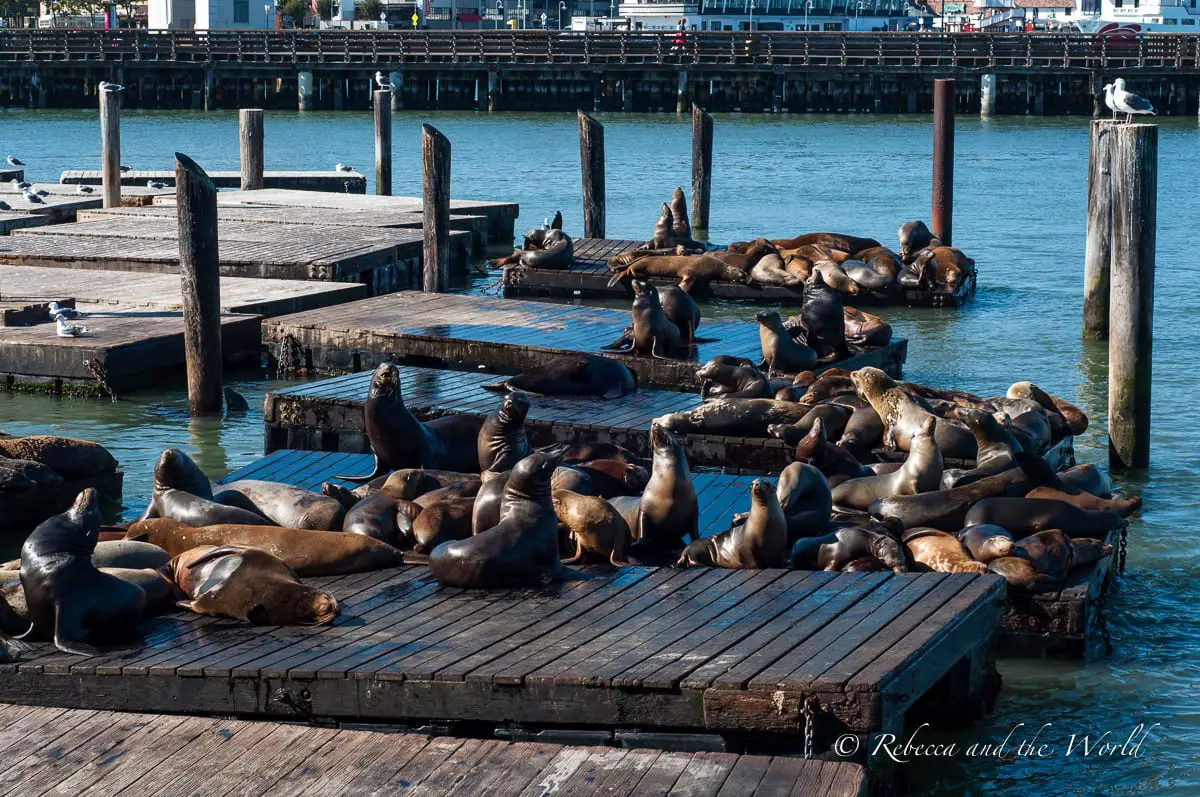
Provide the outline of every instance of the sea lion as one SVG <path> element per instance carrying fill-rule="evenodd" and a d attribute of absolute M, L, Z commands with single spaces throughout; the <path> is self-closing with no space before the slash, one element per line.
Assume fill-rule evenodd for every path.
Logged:
<path fill-rule="evenodd" d="M 553 507 L 559 522 L 565 527 L 576 544 L 576 553 L 563 563 L 597 563 L 625 566 L 624 553 L 631 540 L 630 528 L 623 515 L 602 497 L 581 495 L 568 490 L 557 490 L 552 493 Z"/>
<path fill-rule="evenodd" d="M 251 525 L 272 525 L 273 522 L 258 512 L 205 499 L 180 490 L 168 489 L 152 492 L 153 517 L 170 518 L 195 527 L 224 523 L 233 523 Z"/>
<path fill-rule="evenodd" d="M 542 365 L 526 369 L 514 376 L 495 384 L 483 385 L 484 389 L 497 392 L 519 391 L 536 395 L 593 395 L 609 399 L 637 392 L 637 375 L 619 361 L 606 357 L 580 353 L 572 353 L 553 358 Z"/>
<path fill-rule="evenodd" d="M 511 471 L 505 487 L 500 523 L 467 539 L 443 543 L 432 551 L 429 564 L 436 579 L 445 586 L 473 589 L 488 589 L 538 587 L 560 577 L 562 568 L 559 559 L 557 521 L 550 493 L 551 478 L 562 457 L 562 448 L 537 451 L 520 461 Z"/>
<path fill-rule="evenodd" d="M 789 425 L 780 424 L 768 426 L 767 430 L 769 435 L 778 439 L 789 445 L 794 445 L 809 434 L 813 423 L 819 418 L 823 423 L 827 434 L 833 437 L 840 436 L 854 412 L 849 408 L 838 404 L 824 403 L 814 407 L 798 421 Z"/>
<path fill-rule="evenodd" d="M 403 554 L 391 546 L 364 535 L 265 526 L 216 525 L 203 528 L 192 528 L 167 519 L 152 519 L 133 523 L 127 532 L 127 539 L 149 542 L 166 550 L 170 555 L 175 556 L 200 545 L 239 545 L 260 548 L 282 560 L 302 576 L 340 575 L 372 571 L 404 564 Z"/>
<path fill-rule="evenodd" d="M 848 259 L 839 264 L 839 268 L 862 289 L 881 291 L 886 290 L 894 284 L 895 280 L 891 277 L 879 273 L 870 265 L 858 259 Z"/>
<path fill-rule="evenodd" d="M 1014 383 L 1005 394 L 1008 399 L 1029 399 L 1034 400 L 1049 412 L 1053 412 L 1061 416 L 1070 433 L 1077 436 L 1083 434 L 1088 427 L 1089 421 L 1087 415 L 1073 405 L 1058 397 L 1047 393 L 1032 382 L 1025 381 Z"/>
<path fill-rule="evenodd" d="M 724 355 L 717 355 L 708 361 L 705 365 L 726 366 L 733 368 L 742 368 L 758 370 L 756 363 L 747 358 Z M 731 391 L 731 386 L 717 382 L 701 383 L 701 398 L 708 398 L 724 394 Z M 768 378 L 768 384 L 773 383 Z"/>
<path fill-rule="evenodd" d="M 711 360 L 695 372 L 695 379 L 702 384 L 701 395 L 703 399 L 713 395 L 737 398 L 769 398 L 773 395 L 767 377 L 755 367 L 724 365 L 715 360 Z M 712 389 L 714 385 L 722 388 L 715 393 Z"/>
<path fill-rule="evenodd" d="M 948 246 L 937 246 L 924 248 L 918 253 L 913 264 L 915 269 L 933 269 L 935 285 L 941 286 L 946 292 L 954 292 L 961 285 L 970 266 L 970 261 L 960 249 Z"/>
<path fill-rule="evenodd" d="M 532 451 L 526 435 L 524 424 L 530 407 L 529 398 L 519 393 L 509 393 L 504 398 L 499 409 L 487 415 L 480 430 L 477 443 L 478 463 L 481 472 L 501 472 L 509 470 Z"/>
<path fill-rule="evenodd" d="M 611 288 L 626 278 L 671 277 L 679 279 L 679 286 L 690 294 L 694 288 L 703 286 L 713 279 L 745 284 L 752 280 L 747 272 L 710 255 L 652 255 L 637 257 L 618 255 L 609 260 L 608 266 L 613 275 L 608 284 Z"/>
<path fill-rule="evenodd" d="M 60 475 L 69 478 L 83 478 L 98 475 L 115 469 L 119 463 L 105 447 L 93 442 L 49 435 L 32 435 L 32 436 L 0 438 L 0 457 L 37 462 L 50 468 Z"/>
<path fill-rule="evenodd" d="M 813 369 L 818 365 L 818 353 L 805 345 L 796 341 L 784 325 L 779 313 L 775 311 L 761 311 L 756 314 L 755 318 L 759 325 L 760 344 L 763 357 L 760 368 L 792 374 Z"/>
<path fill-rule="evenodd" d="M 853 372 L 851 378 L 859 396 L 867 400 L 879 415 L 885 425 L 884 446 L 891 449 L 909 450 L 909 443 L 912 437 L 920 428 L 926 418 L 932 415 L 923 401 L 913 397 L 901 388 L 881 369 L 866 367 Z M 967 459 L 975 458 L 976 450 L 974 435 L 963 425 L 948 419 L 937 418 L 935 422 L 935 439 L 943 456 Z"/>
<path fill-rule="evenodd" d="M 850 356 L 845 333 L 845 319 L 844 306 L 841 296 L 827 281 L 822 272 L 816 272 L 805 284 L 800 320 L 806 332 L 808 345 L 824 360 L 844 359 Z"/>
<path fill-rule="evenodd" d="M 993 522 L 982 518 L 967 519 L 968 513 L 978 502 L 1008 493 L 1022 495 L 1029 490 L 1030 476 L 1021 468 L 1014 468 L 996 475 L 985 477 L 969 484 L 948 490 L 939 490 L 908 496 L 897 496 L 880 499 L 871 505 L 868 511 L 873 518 L 894 519 L 902 523 L 905 528 L 914 528 L 920 526 L 956 530 L 976 523 Z"/>
<path fill-rule="evenodd" d="M 283 561 L 260 549 L 236 545 L 216 546 L 206 545 L 196 547 L 173 558 L 169 566 L 173 581 L 188 598 L 177 603 L 178 607 L 197 613 L 247 621 L 256 625 L 322 625 L 332 622 L 339 612 L 336 599 L 329 592 L 301 584 L 297 573 Z"/>
<path fill-rule="evenodd" d="M 814 245 L 850 252 L 854 252 L 880 246 L 880 242 L 871 238 L 865 238 L 835 233 L 818 232 L 804 234 L 790 239 L 774 239 L 770 242 L 780 249 L 795 249 L 803 246 Z"/>
<path fill-rule="evenodd" d="M 522 266 L 541 269 L 567 269 L 573 262 L 573 239 L 559 228 L 530 231 L 525 238 L 523 250 L 516 260 Z"/>
<path fill-rule="evenodd" d="M 316 530 L 332 531 L 341 529 L 345 513 L 340 501 L 321 494 L 281 483 L 256 480 L 241 480 L 223 485 L 223 491 L 214 496 L 214 500 L 219 503 L 236 505 L 237 498 L 227 494 L 236 493 L 247 498 L 260 514 L 278 526 Z"/>
<path fill-rule="evenodd" d="M 412 501 L 421 496 L 442 488 L 480 478 L 475 475 L 454 471 L 413 468 L 406 468 L 394 472 L 387 476 L 379 491 L 382 494 L 394 498 Z"/>
<path fill-rule="evenodd" d="M 78 494 L 71 508 L 40 523 L 24 542 L 21 551 L 20 577 L 29 611 L 30 632 L 52 637 L 58 651 L 79 655 L 97 655 L 96 645 L 133 642 L 141 638 L 138 628 L 146 602 L 146 593 L 138 586 L 102 572 L 93 565 L 91 559 L 101 521 L 98 492 L 89 487 Z"/>
<path fill-rule="evenodd" d="M 482 419 L 477 416 L 463 414 L 446 416 L 422 424 L 406 407 L 403 400 L 398 369 L 393 363 L 383 362 L 376 367 L 371 379 L 364 415 L 366 433 L 375 457 L 373 472 L 363 476 L 335 476 L 339 480 L 357 482 L 369 481 L 392 470 L 403 468 L 420 468 L 443 469 L 471 472 L 478 468 L 477 441 Z"/>
<path fill-rule="evenodd" d="M 412 524 L 413 548 L 414 552 L 420 554 L 430 554 L 440 543 L 463 539 L 472 536 L 472 515 L 474 503 L 474 498 L 446 498 L 431 504 L 418 514 Z"/>
<path fill-rule="evenodd" d="M 873 450 L 882 444 L 884 429 L 884 424 L 876 411 L 869 404 L 855 409 L 846 423 L 837 444 L 856 455 L 864 454 Z"/>
<path fill-rule="evenodd" d="M 153 568 L 101 567 L 101 572 L 140 587 L 146 595 L 143 618 L 173 609 L 175 597 L 173 586 L 160 570 L 161 566 Z M 0 587 L 0 634 L 18 635 L 29 629 L 28 608 L 23 587 L 19 579 Z M 168 556 L 163 564 L 171 561 Z M 9 610 L 6 615 L 5 604 Z"/>
<path fill-rule="evenodd" d="M 832 495 L 827 479 L 815 465 L 793 461 L 780 472 L 776 487 L 776 497 L 786 519 L 788 544 L 798 538 L 817 535 L 825 532 L 832 510 Z"/>
<path fill-rule="evenodd" d="M 608 498 L 620 495 L 640 495 L 648 483 L 650 475 L 649 470 L 643 466 L 614 459 L 599 459 L 571 464 L 570 467 L 586 475 L 597 496 Z"/>
<path fill-rule="evenodd" d="M 1109 531 L 1126 525 L 1119 514 L 1108 510 L 1093 510 L 1083 509 L 1062 501 L 1042 498 L 990 497 L 976 503 L 965 516 L 964 525 L 982 524 L 987 523 L 1003 527 L 1016 537 L 1056 528 L 1071 537 L 1093 537 L 1102 540 Z"/>
<path fill-rule="evenodd" d="M 901 537 L 913 562 L 917 565 L 916 569 L 947 573 L 967 573 L 986 574 L 988 570 L 987 565 L 973 559 L 963 545 L 954 535 L 933 528 L 917 527 L 905 531 Z"/>
<path fill-rule="evenodd" d="M 668 414 L 655 419 L 656 422 L 673 431 L 681 433 L 698 432 L 717 435 L 729 435 L 755 437 L 766 437 L 770 426 L 776 424 L 793 424 L 803 418 L 812 408 L 804 404 L 766 399 L 746 399 L 718 397 L 706 401 L 692 410 Z"/>
<path fill-rule="evenodd" d="M 907 570 L 904 555 L 899 543 L 888 535 L 860 526 L 845 526 L 823 536 L 802 538 L 796 541 L 790 553 L 791 564 L 794 569 L 838 571 L 850 563 L 867 556 L 874 557 L 894 572 L 901 573 Z"/>
<path fill-rule="evenodd" d="M 450 484 L 417 497 L 412 502 L 424 509 L 441 500 L 472 498 L 478 494 L 483 482 L 478 479 L 468 479 Z"/>
<path fill-rule="evenodd" d="M 843 270 L 841 266 L 831 261 L 819 261 L 814 263 L 809 281 L 818 276 L 830 288 L 843 294 L 852 295 L 857 295 L 860 291 L 859 285 Z"/>
<path fill-rule="evenodd" d="M 1012 536 L 1006 529 L 990 524 L 978 524 L 968 526 L 960 530 L 956 535 L 958 539 L 976 561 L 986 564 L 997 558 L 1012 555 L 1014 548 L 1014 540 Z"/>
<path fill-rule="evenodd" d="M 146 569 L 156 569 L 164 565 L 170 558 L 170 554 L 160 547 L 149 543 L 124 539 L 120 540 L 97 542 L 92 553 L 92 564 L 97 568 L 110 568 L 139 570 Z"/>
<path fill-rule="evenodd" d="M 828 441 L 823 422 L 819 417 L 813 423 L 808 435 L 797 443 L 794 455 L 795 462 L 810 463 L 819 469 L 832 486 L 848 479 L 871 475 L 872 471 L 862 466 L 851 452 L 844 448 Z"/>
<path fill-rule="evenodd" d="M 573 466 L 560 466 L 555 471 L 551 479 L 551 492 L 562 490 L 567 490 L 586 495 L 594 495 L 596 491 L 588 474 Z"/>
<path fill-rule="evenodd" d="M 648 282 L 636 279 L 633 282 L 634 299 L 632 307 L 633 335 L 633 343 L 631 353 L 644 356 L 650 355 L 660 358 L 667 358 L 681 347 L 681 337 L 678 327 L 668 319 L 662 307 L 657 290 Z"/>
<path fill-rule="evenodd" d="M 500 519 L 500 514 L 504 493 L 511 471 L 499 475 L 482 484 L 474 498 L 472 510 L 472 533 L 477 534 L 498 524 Z"/>
<path fill-rule="evenodd" d="M 699 306 L 683 288 L 672 285 L 660 285 L 656 288 L 663 311 L 669 320 L 678 328 L 682 342 L 689 345 L 695 338 L 695 331 L 701 322 L 701 311 Z"/>
<path fill-rule="evenodd" d="M 881 572 L 889 569 L 884 563 L 872 556 L 867 555 L 854 560 L 841 568 L 841 572 L 847 573 L 860 572 Z"/>
<path fill-rule="evenodd" d="M 212 481 L 188 455 L 176 448 L 168 448 L 161 453 L 155 467 L 151 501 L 147 508 L 139 519 L 148 519 L 156 516 L 153 496 L 170 489 L 179 490 L 210 501 L 213 497 Z"/>
<path fill-rule="evenodd" d="M 1102 498 L 1113 498 L 1111 479 L 1092 463 L 1084 463 L 1059 472 L 1057 475 L 1060 481 L 1072 487 Z"/>
<path fill-rule="evenodd" d="M 36 461 L 0 457 L 0 492 L 10 494 L 56 486 L 64 482 L 64 478 L 50 467 Z"/>
<path fill-rule="evenodd" d="M 976 441 L 975 467 L 970 469 L 948 469 L 941 475 L 941 486 L 945 489 L 952 489 L 1017 466 L 1016 456 L 1021 450 L 1020 444 L 989 413 L 964 407 L 957 407 L 949 414 L 965 423 L 972 433 Z"/>
<path fill-rule="evenodd" d="M 878 316 L 865 312 L 853 307 L 843 305 L 843 335 L 846 342 L 861 348 L 884 346 L 891 342 L 892 335 L 892 328 Z"/>
<path fill-rule="evenodd" d="M 901 468 L 892 473 L 848 480 L 833 488 L 832 495 L 835 505 L 865 511 L 877 500 L 891 496 L 912 495 L 939 489 L 943 467 L 943 460 L 934 438 L 935 418 L 931 416 L 926 418 L 918 433 L 912 437 L 909 452 Z"/>
<path fill-rule="evenodd" d="M 751 485 L 751 509 L 745 522 L 713 536 L 696 540 L 685 547 L 676 563 L 676 567 L 703 566 L 736 569 L 763 569 L 783 566 L 788 547 L 787 521 L 775 493 L 764 479 L 755 479 Z"/>
<path fill-rule="evenodd" d="M 763 256 L 753 266 L 750 271 L 750 276 L 755 283 L 767 285 L 777 285 L 787 287 L 797 287 L 803 285 L 803 278 L 789 272 L 785 267 L 784 262 L 778 254 L 771 253 Z"/>
<path fill-rule="evenodd" d="M 932 245 L 940 245 L 940 241 L 936 239 L 923 221 L 918 220 L 903 223 L 898 230 L 898 237 L 900 249 L 899 254 L 901 260 L 905 263 L 911 262 L 919 252 Z"/>
<path fill-rule="evenodd" d="M 1054 487 L 1044 485 L 1035 488 L 1026 494 L 1025 498 L 1037 498 L 1057 500 L 1067 503 L 1082 509 L 1111 511 L 1123 518 L 1128 516 L 1142 506 L 1142 499 L 1136 496 L 1130 498 L 1118 497 L 1111 499 L 1103 499 L 1081 490 L 1074 488 L 1068 490 L 1058 489 Z M 1063 482 L 1062 486 L 1070 487 Z"/>
<path fill-rule="evenodd" d="M 343 509 L 348 511 L 354 507 L 359 501 L 371 496 L 380 494 L 377 488 L 364 495 L 358 495 L 353 491 L 331 482 L 322 482 L 320 489 L 321 494 L 336 500 L 342 505 Z M 360 487 L 365 487 L 368 485 L 363 485 Z"/>
<path fill-rule="evenodd" d="M 653 422 L 650 431 L 650 444 L 653 452 L 651 475 L 639 503 L 636 521 L 631 526 L 632 537 L 642 547 L 660 551 L 679 548 L 681 538 L 699 538 L 699 512 L 697 499 L 686 456 L 682 446 L 672 431 L 658 422 Z"/>
<path fill-rule="evenodd" d="M 691 239 L 691 229 L 688 217 L 687 200 L 681 187 L 677 186 L 674 190 L 669 205 L 672 217 L 672 232 L 677 239 Z"/>
<path fill-rule="evenodd" d="M 341 531 L 368 536 L 394 546 L 399 544 L 400 534 L 397 517 L 401 500 L 381 494 L 359 500 L 345 515 Z"/>
<path fill-rule="evenodd" d="M 897 284 L 902 288 L 908 290 L 932 290 L 936 284 L 936 263 L 930 258 L 921 256 L 926 250 L 922 250 L 910 260 L 906 260 L 904 268 L 897 277 Z"/>
<path fill-rule="evenodd" d="M 890 282 L 894 282 L 903 267 L 903 262 L 896 253 L 884 246 L 870 248 L 853 253 L 853 258 L 867 264 L 879 275 L 887 278 Z"/>
<path fill-rule="evenodd" d="M 1060 588 L 1072 568 L 1098 561 L 1111 553 L 1112 546 L 1095 539 L 1071 539 L 1058 530 L 1046 530 L 1020 540 L 1014 545 L 1014 555 L 993 560 L 989 565 L 989 570 L 1004 577 L 1010 586 L 1033 593 L 1053 592 Z"/>

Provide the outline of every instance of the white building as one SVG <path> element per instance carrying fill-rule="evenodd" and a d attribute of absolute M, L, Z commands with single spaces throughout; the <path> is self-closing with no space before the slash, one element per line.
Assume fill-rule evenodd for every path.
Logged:
<path fill-rule="evenodd" d="M 275 0 L 148 0 L 148 27 L 152 30 L 158 29 L 187 30 L 266 30 L 275 28 Z"/>
<path fill-rule="evenodd" d="M 687 30 L 734 31 L 871 31 L 902 30 L 918 26 L 922 16 L 928 21 L 930 14 L 928 7 L 915 7 L 906 0 L 686 0 L 682 2 L 662 2 L 658 0 L 633 0 L 619 3 L 618 12 L 634 30 L 673 30 L 682 19 Z"/>

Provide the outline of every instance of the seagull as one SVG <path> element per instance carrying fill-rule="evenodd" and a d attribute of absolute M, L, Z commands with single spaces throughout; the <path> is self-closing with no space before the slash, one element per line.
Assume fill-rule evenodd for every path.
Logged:
<path fill-rule="evenodd" d="M 69 323 L 63 314 L 56 316 L 57 332 L 57 337 L 77 337 L 86 336 L 89 331 L 87 327 L 81 325 Z"/>
<path fill-rule="evenodd" d="M 157 181 L 153 180 L 149 180 L 146 184 L 147 188 L 154 189 L 163 189 L 167 187 L 165 182 Z"/>
<path fill-rule="evenodd" d="M 48 307 L 50 317 L 57 319 L 60 316 L 69 319 L 79 319 L 83 314 L 75 308 L 62 307 L 56 302 L 51 302 Z"/>
<path fill-rule="evenodd" d="M 392 90 L 393 88 L 389 77 L 385 76 L 381 71 L 376 71 L 374 78 L 379 88 L 384 89 Z"/>
<path fill-rule="evenodd" d="M 6 158 L 7 163 L 12 166 L 25 166 L 24 162 L 9 154 Z"/>
<path fill-rule="evenodd" d="M 99 85 L 99 90 L 102 92 L 108 91 L 115 92 L 120 92 L 124 90 L 123 86 L 105 81 L 101 81 Z"/>
<path fill-rule="evenodd" d="M 41 197 L 36 193 L 28 189 L 26 189 L 23 194 L 25 200 L 31 204 L 39 204 L 44 203 Z"/>
<path fill-rule="evenodd" d="M 354 167 L 339 162 L 335 165 L 335 169 L 340 172 L 350 172 L 354 171 Z"/>
<path fill-rule="evenodd" d="M 31 183 L 15 179 L 11 181 L 15 191 L 20 192 L 27 190 L 31 187 Z"/>
<path fill-rule="evenodd" d="M 1149 101 L 1133 93 L 1126 91 L 1124 78 L 1118 78 L 1115 82 L 1113 93 L 1113 102 L 1116 109 L 1126 114 L 1125 124 L 1131 123 L 1134 115 L 1157 115 L 1156 111 Z"/>
<path fill-rule="evenodd" d="M 1116 117 L 1116 109 L 1114 104 L 1113 91 L 1114 87 L 1112 83 L 1104 84 L 1103 88 L 1105 105 L 1112 111 L 1114 121 Z"/>
<path fill-rule="evenodd" d="M 120 167 L 120 171 L 123 172 L 128 172 L 132 171 L 132 167 L 127 165 L 121 165 Z"/>
<path fill-rule="evenodd" d="M 94 188 L 90 186 L 82 184 L 77 185 L 77 192 L 81 194 L 90 194 L 94 192 Z"/>
<path fill-rule="evenodd" d="M 36 195 L 43 197 L 51 195 L 49 191 L 44 189 L 39 189 L 35 191 Z"/>

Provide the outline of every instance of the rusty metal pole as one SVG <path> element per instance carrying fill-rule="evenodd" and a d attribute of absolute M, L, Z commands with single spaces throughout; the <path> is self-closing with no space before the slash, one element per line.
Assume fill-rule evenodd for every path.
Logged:
<path fill-rule="evenodd" d="M 936 79 L 934 83 L 934 129 L 932 178 L 932 203 L 931 224 L 932 232 L 946 246 L 952 245 L 953 187 L 955 107 L 955 79 Z"/>

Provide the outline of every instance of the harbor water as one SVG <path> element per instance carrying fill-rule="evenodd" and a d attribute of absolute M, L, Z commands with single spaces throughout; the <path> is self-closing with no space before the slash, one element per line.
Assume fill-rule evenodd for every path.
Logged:
<path fill-rule="evenodd" d="M 1200 180 L 1200 132 L 1194 120 L 1168 119 L 1160 130 L 1152 465 L 1147 471 L 1113 479 L 1124 490 L 1144 495 L 1144 509 L 1130 520 L 1127 572 L 1105 611 L 1115 653 L 1081 662 L 1003 660 L 1003 688 L 992 716 L 954 733 L 919 731 L 913 744 L 954 743 L 954 747 L 905 751 L 899 739 L 891 753 L 914 760 L 910 773 L 915 793 L 934 795 L 1200 795 L 1200 636 L 1200 547 L 1192 538 L 1200 479 L 1196 444 L 1199 353 L 1192 324 L 1200 310 L 1200 264 L 1191 256 L 1196 183 Z M 961 118 L 956 133 L 954 243 L 976 259 L 980 286 L 974 302 L 959 310 L 889 308 L 881 311 L 898 335 L 910 338 L 907 379 L 991 396 L 1026 378 L 1082 407 L 1093 423 L 1076 445 L 1079 460 L 1106 463 L 1107 344 L 1084 344 L 1080 332 L 1088 135 L 1087 118 Z M 929 215 L 931 131 L 930 117 L 717 116 L 710 239 L 718 242 L 826 230 L 873 236 L 892 246 L 900 222 Z M 394 117 L 395 194 L 420 195 L 420 122 L 430 121 L 449 137 L 453 147 L 453 197 L 520 202 L 519 231 L 562 210 L 567 232 L 580 234 L 580 174 L 576 119 L 571 114 L 398 113 Z M 168 445 L 186 449 L 214 478 L 262 454 L 261 398 L 275 383 L 247 377 L 232 382 L 252 406 L 247 416 L 189 420 L 182 383 L 155 385 L 115 402 L 58 400 L 0 393 L 0 429 L 12 434 L 53 433 L 101 441 L 125 467 L 126 518 L 141 512 L 157 454 Z M 665 115 L 606 115 L 607 233 L 612 238 L 647 239 L 661 201 L 690 180 L 690 128 L 687 118 Z M 210 169 L 236 169 L 238 153 L 236 112 L 127 112 L 122 119 L 123 160 L 136 168 L 168 168 L 177 150 Z M 269 113 L 265 133 L 266 169 L 329 169 L 339 161 L 373 174 L 372 122 L 369 113 Z M 62 169 L 100 167 L 96 114 L 54 111 L 0 111 L 0 148 L 27 162 L 27 180 L 55 182 Z M 706 308 L 709 317 L 752 319 L 756 309 L 723 302 Z M 1141 745 L 1127 743 L 1139 724 L 1151 731 Z M 482 290 L 495 276 L 476 276 L 471 290 Z"/>

